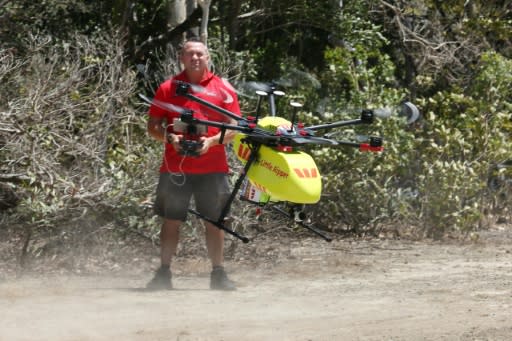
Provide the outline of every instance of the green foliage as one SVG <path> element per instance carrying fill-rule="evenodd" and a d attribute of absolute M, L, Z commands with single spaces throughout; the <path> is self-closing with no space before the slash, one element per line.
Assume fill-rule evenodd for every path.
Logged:
<path fill-rule="evenodd" d="M 22 49 L 24 45 L 19 43 L 30 34 L 45 34 L 50 35 L 57 39 L 66 39 L 76 33 L 80 33 L 89 34 L 96 31 L 101 27 L 105 28 L 108 20 L 105 4 L 103 1 L 87 2 L 76 0 L 53 0 L 31 1 L 22 0 L 18 1 L 6 1 L 6 3 L 0 10 L 0 14 L 4 20 L 4 25 L 0 26 L 0 35 L 3 47 L 10 46 L 15 46 Z"/>
<path fill-rule="evenodd" d="M 404 130 L 405 124 L 404 120 L 393 119 L 377 122 L 370 127 L 359 127 L 349 130 L 340 131 L 336 138 L 354 140 L 361 134 L 384 135 L 387 151 L 383 154 L 367 154 L 345 149 L 331 149 L 311 150 L 323 174 L 325 186 L 325 197 L 315 211 L 318 219 L 330 221 L 334 229 L 349 229 L 359 233 L 369 230 L 373 230 L 383 222 L 401 218 L 409 212 L 405 210 L 408 188 L 396 188 L 397 184 L 404 181 L 410 175 L 408 153 L 413 141 L 412 134 Z M 377 39 L 372 43 L 355 45 L 352 49 L 338 47 L 325 50 L 326 68 L 321 76 L 322 96 L 327 99 L 324 103 L 322 117 L 331 121 L 352 119 L 357 118 L 363 108 L 395 107 L 406 95 L 405 91 L 392 88 L 394 68 L 388 57 L 377 49 L 383 42 L 379 35 L 366 35 Z M 332 221 L 332 217 L 337 217 L 336 222 Z"/>
<path fill-rule="evenodd" d="M 424 116 L 420 124 L 408 127 L 401 120 L 390 120 L 373 126 L 385 139 L 386 149 L 382 155 L 370 155 L 344 151 L 327 150 L 313 151 L 325 178 L 325 199 L 321 201 L 317 211 L 318 218 L 327 220 L 334 215 L 339 219 L 332 228 L 344 228 L 360 233 L 367 231 L 378 231 L 378 227 L 393 223 L 420 227 L 420 232 L 433 237 L 440 237 L 447 231 L 454 229 L 464 231 L 475 228 L 492 203 L 487 196 L 487 184 L 490 167 L 497 161 L 510 158 L 509 146 L 510 104 L 510 73 L 506 71 L 510 61 L 496 54 L 484 54 L 476 71 L 472 88 L 465 91 L 455 88 L 440 92 L 430 97 L 416 100 Z M 388 57 L 363 46 L 357 46 L 352 50 L 338 48 L 326 50 L 327 69 L 323 74 L 322 83 L 330 105 L 324 115 L 331 120 L 350 119 L 349 111 L 339 108 L 376 107 L 391 107 L 408 96 L 405 92 L 394 88 L 394 66 Z M 352 133 L 363 133 L 358 127 Z"/>
<path fill-rule="evenodd" d="M 416 150 L 421 151 L 421 158 L 417 158 L 414 166 L 418 173 L 416 184 L 419 195 L 419 217 L 425 225 L 425 229 L 433 235 L 440 234 L 449 227 L 465 231 L 476 227 L 484 214 L 489 211 L 492 201 L 487 195 L 488 191 L 487 185 L 490 171 L 495 163 L 511 158 L 509 125 L 511 114 L 509 101 L 510 97 L 510 75 L 502 70 L 511 62 L 496 54 L 483 54 L 475 78 L 474 86 L 467 91 L 453 89 L 438 93 L 420 103 L 425 116 L 421 130 L 418 135 Z"/>
<path fill-rule="evenodd" d="M 291 57 L 299 63 L 311 69 L 321 66 L 323 61 L 322 55 L 323 51 L 328 44 L 328 35 L 337 24 L 341 10 L 337 2 L 331 1 L 312 2 L 306 1 L 252 1 L 244 3 L 243 8 L 245 12 L 253 14 L 238 22 L 235 50 L 251 51 L 258 68 L 258 79 L 268 81 L 278 79 L 280 75 L 280 65 L 286 62 Z"/>
<path fill-rule="evenodd" d="M 11 132 L 11 138 L 2 143 L 2 173 L 18 175 L 21 181 L 18 190 L 22 198 L 20 204 L 12 214 L 15 219 L 45 226 L 52 225 L 57 221 L 83 214 L 88 210 L 113 214 L 113 210 L 140 202 L 148 195 L 147 188 L 153 185 L 154 179 L 148 175 L 148 169 L 157 168 L 147 163 L 156 161 L 150 156 L 160 154 L 145 143 L 145 127 L 141 116 L 133 102 L 135 88 L 134 73 L 124 67 L 122 51 L 119 40 L 111 36 L 97 36 L 93 38 L 78 36 L 65 43 L 54 41 L 50 37 L 41 36 L 27 42 L 25 49 L 30 52 L 20 61 L 18 68 L 4 75 L 4 81 L 11 86 L 5 91 L 7 110 L 2 113 L 2 120 Z"/>
<path fill-rule="evenodd" d="M 489 175 L 503 176 L 507 170 L 495 170 L 496 163 L 511 159 L 512 99 L 511 21 L 501 3 L 438 1 L 386 2 L 369 0 L 353 2 L 324 1 L 263 1 L 224 1 L 212 2 L 209 41 L 215 71 L 232 80 L 279 81 L 289 97 L 277 103 L 281 116 L 291 117 L 286 102 L 291 99 L 305 103 L 300 120 L 311 123 L 357 118 L 361 109 L 388 107 L 396 114 L 399 103 L 408 99 L 419 106 L 423 116 L 419 123 L 408 125 L 399 117 L 337 132 L 336 138 L 352 140 L 366 134 L 384 136 L 385 150 L 383 154 L 366 154 L 350 149 L 310 149 L 324 177 L 325 195 L 312 212 L 334 230 L 347 229 L 360 233 L 376 232 L 384 225 L 416 226 L 424 234 L 437 237 L 450 230 L 468 231 L 476 226 L 498 197 L 488 189 Z M 146 208 L 152 199 L 162 146 L 148 141 L 145 131 L 144 109 L 137 100 L 136 92 L 151 93 L 163 79 L 179 70 L 172 39 L 180 36 L 180 29 L 170 36 L 168 2 L 153 0 L 144 2 L 49 0 L 41 1 L 7 1 L 0 11 L 0 51 L 1 167 L 2 174 L 13 175 L 12 186 L 23 198 L 11 219 L 49 226 L 65 215 L 75 217 L 89 210 L 137 229 L 157 223 Z M 239 17 L 234 20 L 228 15 L 239 4 Z M 242 98 L 244 110 L 251 111 L 254 104 Z M 146 71 L 135 75 L 135 64 Z"/>
<path fill-rule="evenodd" d="M 481 101 L 480 105 L 482 108 L 488 106 L 488 110 L 491 114 L 495 114 L 499 115 L 505 112 L 511 113 L 512 107 L 512 74 L 510 71 L 512 68 L 512 60 L 494 52 L 490 51 L 485 53 L 481 57 L 480 62 L 477 66 L 476 74 L 470 90 L 473 95 Z M 501 124 L 507 124 L 504 122 L 498 122 Z M 510 123 L 508 127 L 510 132 Z"/>

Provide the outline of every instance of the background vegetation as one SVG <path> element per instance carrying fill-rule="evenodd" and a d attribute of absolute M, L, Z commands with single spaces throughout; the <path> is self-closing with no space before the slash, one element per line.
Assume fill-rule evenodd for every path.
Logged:
<path fill-rule="evenodd" d="M 403 233 L 440 238 L 448 232 L 468 232 L 481 227 L 485 219 L 496 215 L 506 217 L 510 199 L 510 173 L 496 164 L 511 159 L 512 103 L 512 10 L 509 1 L 394 1 L 372 0 L 346 2 L 329 0 L 311 1 L 213 0 L 209 8 L 208 37 L 215 71 L 239 85 L 247 81 L 276 81 L 289 95 L 278 103 L 281 116 L 289 116 L 286 102 L 290 97 L 305 103 L 300 119 L 312 123 L 357 117 L 361 108 L 396 107 L 406 99 L 418 105 L 423 118 L 412 126 L 395 117 L 365 128 L 339 132 L 339 137 L 356 138 L 358 134 L 382 134 L 386 149 L 382 154 L 362 154 L 353 150 L 311 149 L 324 176 L 324 195 L 319 205 L 309 208 L 316 222 L 335 233 L 378 234 L 383 228 L 395 227 Z M 24 253 L 38 251 L 30 245 L 34 231 L 46 231 L 52 236 L 63 225 L 80 226 L 84 223 L 154 236 L 158 233 L 158 222 L 150 210 L 163 146 L 149 139 L 145 132 L 146 108 L 138 101 L 137 93 L 152 94 L 159 82 L 178 70 L 175 51 L 184 33 L 201 26 L 202 7 L 192 1 L 184 21 L 176 21 L 173 1 L 92 0 L 87 2 L 71 0 L 15 1 L 1 0 L 0 11 L 0 224 L 25 230 Z M 233 212 L 238 230 L 246 230 L 252 221 L 249 208 L 238 202 Z M 250 99 L 242 96 L 243 111 L 250 114 L 255 105 Z"/>

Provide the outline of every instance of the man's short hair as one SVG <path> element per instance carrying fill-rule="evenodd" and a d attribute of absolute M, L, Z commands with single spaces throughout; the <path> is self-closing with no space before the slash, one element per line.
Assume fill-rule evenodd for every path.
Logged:
<path fill-rule="evenodd" d="M 184 40 L 179 46 L 179 51 L 181 52 L 186 44 L 190 42 L 202 43 L 203 44 L 206 46 L 206 45 L 199 37 L 195 36 L 191 36 Z"/>
<path fill-rule="evenodd" d="M 211 65 L 210 54 L 207 44 L 200 39 L 199 37 L 195 36 L 191 36 L 186 39 L 179 45 L 178 54 L 178 58 L 181 58 L 183 55 L 183 51 L 184 47 L 188 42 L 199 43 L 203 44 L 205 47 L 206 55 L 208 56 L 209 62 L 208 69 L 211 69 Z"/>

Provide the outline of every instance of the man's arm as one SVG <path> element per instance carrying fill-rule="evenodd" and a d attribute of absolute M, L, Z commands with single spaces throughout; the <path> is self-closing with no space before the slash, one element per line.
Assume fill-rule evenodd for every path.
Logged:
<path fill-rule="evenodd" d="M 203 154 L 207 152 L 209 148 L 220 144 L 220 140 L 222 133 L 222 131 L 211 137 L 202 137 L 201 140 L 203 144 L 199 154 Z M 227 129 L 225 132 L 222 142 L 222 144 L 226 144 L 232 141 L 238 132 L 234 130 Z M 238 125 L 237 121 L 231 118 L 227 124 L 232 125 Z"/>
<path fill-rule="evenodd" d="M 166 130 L 163 126 L 164 119 L 160 118 L 158 118 L 150 117 L 147 124 L 147 130 L 150 136 L 154 138 L 156 140 L 162 142 L 167 142 Z"/>

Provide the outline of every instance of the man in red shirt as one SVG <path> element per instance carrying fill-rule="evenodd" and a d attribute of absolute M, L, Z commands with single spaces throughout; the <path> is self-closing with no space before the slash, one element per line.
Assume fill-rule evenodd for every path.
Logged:
<path fill-rule="evenodd" d="M 189 204 L 193 195 L 197 212 L 214 220 L 218 219 L 230 193 L 229 183 L 227 175 L 229 168 L 224 144 L 232 140 L 236 132 L 231 130 L 226 131 L 222 141 L 220 129 L 215 127 L 207 127 L 207 132 L 201 136 L 196 136 L 200 145 L 197 152 L 200 156 L 188 156 L 181 151 L 180 141 L 186 137 L 174 128 L 173 120 L 180 117 L 179 113 L 164 110 L 152 104 L 149 110 L 148 133 L 158 141 L 164 142 L 165 148 L 155 203 L 155 212 L 164 219 L 160 233 L 161 248 L 160 252 L 161 266 L 156 272 L 154 277 L 147 285 L 147 289 L 172 289 L 172 275 L 170 269 L 171 260 L 176 251 L 179 239 L 179 228 L 182 222 L 186 220 Z M 194 95 L 240 116 L 239 104 L 235 91 L 228 82 L 209 71 L 209 54 L 205 44 L 197 40 L 189 40 L 184 44 L 180 54 L 180 60 L 184 68 L 181 73 L 161 84 L 154 97 L 157 100 L 193 110 L 195 118 L 223 122 L 236 125 L 236 121 L 184 97 L 176 95 L 176 88 L 180 80 L 197 86 L 202 90 L 195 92 L 191 87 Z M 229 280 L 223 268 L 224 248 L 224 231 L 204 220 L 206 231 L 206 244 L 212 265 L 210 288 L 218 290 L 236 290 L 233 282 Z"/>

